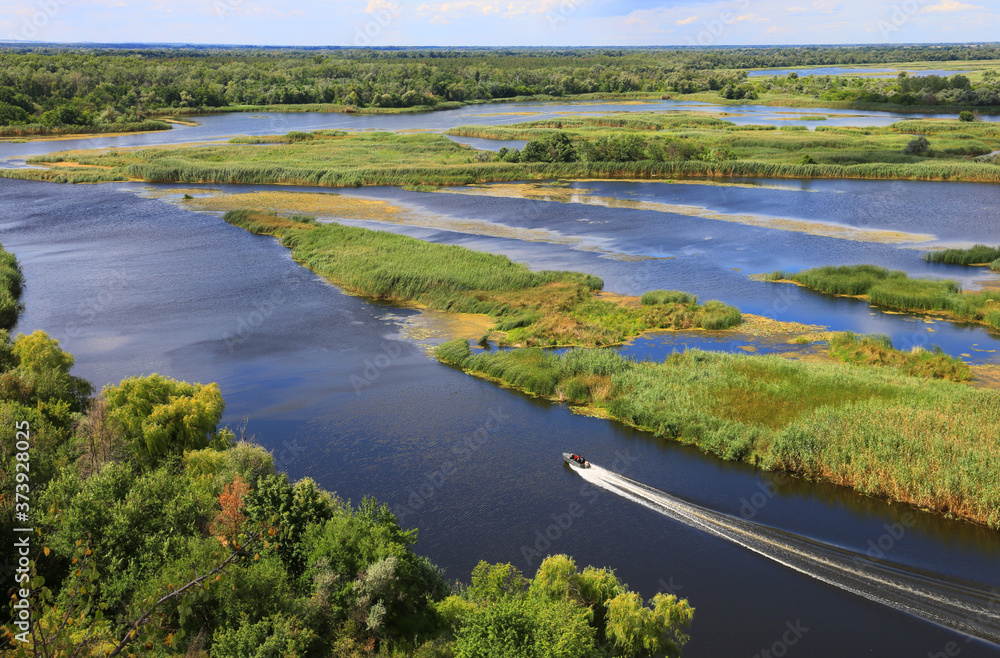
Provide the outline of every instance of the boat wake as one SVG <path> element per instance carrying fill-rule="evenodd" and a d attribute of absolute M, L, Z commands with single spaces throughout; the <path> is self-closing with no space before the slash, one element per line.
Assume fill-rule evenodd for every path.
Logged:
<path fill-rule="evenodd" d="M 617 494 L 684 524 L 737 544 L 797 571 L 844 590 L 977 638 L 1000 644 L 1000 593 L 967 584 L 957 583 L 936 575 L 893 566 L 870 558 L 866 555 L 701 507 L 593 464 L 589 469 L 573 468 L 579 475 L 591 484 Z"/>

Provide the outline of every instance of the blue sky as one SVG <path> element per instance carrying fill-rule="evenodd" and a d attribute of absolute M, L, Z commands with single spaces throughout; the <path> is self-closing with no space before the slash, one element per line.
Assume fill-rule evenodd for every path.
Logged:
<path fill-rule="evenodd" d="M 1000 0 L 569 0 L 13 0 L 0 0 L 0 39 L 69 42 L 180 42 L 189 43 L 368 46 L 409 45 L 473 46 L 672 45 L 768 45 L 795 44 L 957 42 L 994 41 L 1000 33 Z"/>

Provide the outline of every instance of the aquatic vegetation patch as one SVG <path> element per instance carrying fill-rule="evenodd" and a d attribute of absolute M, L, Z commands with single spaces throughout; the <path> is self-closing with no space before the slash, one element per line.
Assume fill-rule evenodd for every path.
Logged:
<path fill-rule="evenodd" d="M 865 299 L 877 307 L 907 311 L 944 313 L 955 320 L 984 324 L 1000 330 L 1000 290 L 983 290 L 975 292 L 963 292 L 954 280 L 911 279 L 903 271 L 892 271 L 873 265 L 854 265 L 847 266 L 815 268 L 796 273 L 776 271 L 766 276 L 767 280 L 779 282 L 793 282 L 808 288 L 829 294 L 854 296 Z"/>
<path fill-rule="evenodd" d="M 947 355 L 939 347 L 928 351 L 917 346 L 908 352 L 898 350 L 893 347 L 891 339 L 887 336 L 860 336 L 850 332 L 842 332 L 834 335 L 829 342 L 829 353 L 839 360 L 853 364 L 894 367 L 909 375 L 928 378 L 945 379 L 953 381 L 970 381 L 973 377 L 973 372 L 969 365 L 960 358 Z"/>
<path fill-rule="evenodd" d="M 337 224 L 321 224 L 262 210 L 238 210 L 225 213 L 226 221 L 254 233 L 274 235 L 290 248 L 295 259 L 349 292 L 384 300 L 414 303 L 443 311 L 488 314 L 496 319 L 489 335 L 503 345 L 616 345 L 644 331 L 655 329 L 728 328 L 737 326 L 743 321 L 738 309 L 715 301 L 700 305 L 695 302 L 662 303 L 653 305 L 628 304 L 594 296 L 603 286 L 601 279 L 588 274 L 560 271 L 534 271 L 503 256 L 473 251 L 459 246 L 430 243 L 402 235 Z"/>
<path fill-rule="evenodd" d="M 547 183 L 496 183 L 492 184 L 446 188 L 440 189 L 441 193 L 461 194 L 507 198 L 521 198 L 564 203 L 574 203 L 604 207 L 650 211 L 698 217 L 759 227 L 849 240 L 890 244 L 908 244 L 934 240 L 934 235 L 851 226 L 812 220 L 804 220 L 756 215 L 739 215 L 716 212 L 702 206 L 674 204 L 592 195 L 593 190 L 579 187 L 557 186 Z"/>
<path fill-rule="evenodd" d="M 1000 246 L 992 247 L 981 244 L 977 244 L 970 248 L 962 249 L 951 249 L 929 252 L 922 257 L 929 262 L 965 265 L 977 265 L 992 264 L 1000 259 Z M 1000 269 L 995 267 L 992 269 Z"/>

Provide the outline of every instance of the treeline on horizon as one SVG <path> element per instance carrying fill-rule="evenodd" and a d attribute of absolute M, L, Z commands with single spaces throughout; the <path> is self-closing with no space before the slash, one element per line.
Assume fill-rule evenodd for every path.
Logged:
<path fill-rule="evenodd" d="M 904 61 L 1000 60 L 1000 46 L 993 44 L 928 46 L 725 48 L 429 49 L 344 49 L 148 48 L 85 48 L 77 46 L 13 46 L 0 49 L 0 125 L 83 126 L 145 121 L 151 113 L 240 106 L 328 104 L 377 108 L 435 107 L 444 103 L 476 102 L 527 97 L 558 97 L 588 94 L 681 94 L 710 91 L 762 89 L 763 81 L 748 82 L 744 69 L 770 67 L 877 64 Z M 971 96 L 953 102 L 989 105 L 996 99 Z M 862 81 L 862 86 L 883 85 L 884 81 Z M 784 92 L 813 93 L 793 86 Z"/>

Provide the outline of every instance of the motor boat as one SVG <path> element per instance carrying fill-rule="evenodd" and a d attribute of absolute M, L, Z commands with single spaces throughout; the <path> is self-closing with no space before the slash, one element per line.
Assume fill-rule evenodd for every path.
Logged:
<path fill-rule="evenodd" d="M 572 466 L 576 466 L 582 468 L 588 468 L 592 465 L 581 455 L 573 453 L 563 453 L 563 457 L 566 462 Z"/>

